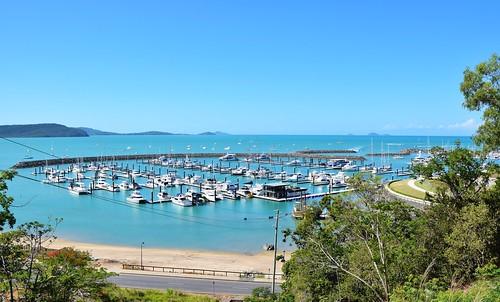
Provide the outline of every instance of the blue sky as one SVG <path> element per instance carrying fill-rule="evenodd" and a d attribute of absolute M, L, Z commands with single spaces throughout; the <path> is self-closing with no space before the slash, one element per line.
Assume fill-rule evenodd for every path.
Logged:
<path fill-rule="evenodd" d="M 474 65 L 500 50 L 500 1 L 184 1 L 3 1 L 0 5 L 0 98 L 2 105 L 2 124 L 57 122 L 72 126 L 87 126 L 110 131 L 133 131 L 158 130 L 187 133 L 216 130 L 239 134 L 363 134 L 370 132 L 417 135 L 470 135 L 481 121 L 479 113 L 469 112 L 462 107 L 459 86 L 464 68 Z"/>

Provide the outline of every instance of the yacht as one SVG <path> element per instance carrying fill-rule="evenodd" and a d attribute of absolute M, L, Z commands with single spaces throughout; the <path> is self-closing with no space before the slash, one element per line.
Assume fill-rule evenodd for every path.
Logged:
<path fill-rule="evenodd" d="M 146 183 L 141 186 L 148 188 L 153 189 L 155 188 L 155 184 L 153 179 L 148 179 Z"/>
<path fill-rule="evenodd" d="M 199 175 L 194 175 L 191 177 L 189 177 L 187 182 L 185 182 L 191 184 L 196 185 L 201 184 L 203 181 L 201 176 Z"/>
<path fill-rule="evenodd" d="M 229 153 L 228 153 L 223 156 L 219 157 L 219 160 L 224 161 L 237 161 L 238 159 L 235 154 Z"/>
<path fill-rule="evenodd" d="M 49 174 L 45 182 L 52 183 L 64 183 L 68 180 L 67 179 L 66 177 L 59 174 L 60 173 L 54 172 L 56 173 Z"/>
<path fill-rule="evenodd" d="M 300 173 L 293 173 L 285 179 L 285 181 L 292 182 L 301 182 L 306 181 L 306 178 Z"/>
<path fill-rule="evenodd" d="M 127 196 L 127 201 L 134 203 L 141 204 L 146 202 L 146 200 L 138 190 L 134 190 L 132 194 L 128 197 Z"/>
<path fill-rule="evenodd" d="M 130 184 L 126 181 L 122 181 L 119 185 L 119 188 L 124 191 L 131 190 L 132 188 Z"/>
<path fill-rule="evenodd" d="M 237 176 L 241 176 L 243 175 L 247 172 L 247 168 L 243 167 L 240 167 L 233 169 L 231 172 L 232 175 Z"/>
<path fill-rule="evenodd" d="M 255 158 L 258 161 L 269 161 L 271 160 L 270 156 L 264 153 L 263 153 L 259 155 Z"/>
<path fill-rule="evenodd" d="M 358 171 L 359 169 L 359 167 L 352 162 L 348 162 L 346 165 L 342 166 L 341 170 L 344 171 Z"/>
<path fill-rule="evenodd" d="M 119 186 L 118 186 L 114 184 L 111 185 L 106 182 L 105 179 L 101 178 L 99 178 L 95 186 L 96 188 L 113 192 L 117 192 L 120 190 Z"/>
<path fill-rule="evenodd" d="M 251 185 L 243 185 L 240 189 L 236 190 L 236 194 L 242 197 L 247 198 L 251 198 L 253 194 L 252 193 L 251 189 Z"/>
<path fill-rule="evenodd" d="M 222 198 L 221 194 L 214 189 L 203 189 L 202 192 L 202 196 L 208 201 L 214 202 L 218 200 L 221 200 Z"/>
<path fill-rule="evenodd" d="M 77 182 L 73 183 L 69 183 L 71 184 L 67 187 L 71 194 L 72 193 L 78 195 L 86 195 L 91 193 L 89 189 L 86 188 L 83 182 Z"/>
<path fill-rule="evenodd" d="M 300 160 L 293 160 L 287 163 L 286 164 L 286 165 L 291 166 L 300 166 L 302 164 Z"/>
<path fill-rule="evenodd" d="M 225 190 L 220 192 L 222 192 L 223 199 L 224 198 L 231 199 L 235 200 L 240 198 L 240 196 L 238 195 L 236 190 Z"/>
<path fill-rule="evenodd" d="M 286 171 L 282 171 L 278 173 L 275 173 L 272 178 L 275 180 L 284 180 L 289 177 L 288 176 L 288 175 Z"/>
<path fill-rule="evenodd" d="M 252 196 L 258 196 L 262 194 L 263 190 L 263 185 L 261 184 L 256 184 L 255 186 L 250 189 L 250 190 L 252 194 Z"/>
<path fill-rule="evenodd" d="M 375 174 L 381 175 L 384 174 L 390 174 L 394 172 L 391 165 L 385 165 L 381 167 L 376 167 L 374 168 L 372 173 Z"/>
<path fill-rule="evenodd" d="M 412 164 L 427 164 L 429 162 L 430 158 L 422 155 L 422 151 L 420 149 L 418 153 L 412 160 L 411 159 Z"/>
<path fill-rule="evenodd" d="M 188 200 L 185 194 L 179 194 L 177 195 L 171 199 L 172 203 L 181 206 L 186 207 L 191 206 L 193 205 L 192 201 Z"/>
<path fill-rule="evenodd" d="M 160 202 L 167 202 L 171 201 L 171 198 L 167 192 L 163 191 L 157 194 L 158 200 Z"/>
<path fill-rule="evenodd" d="M 332 159 L 327 162 L 327 164 L 328 168 L 333 169 L 341 169 L 341 168 L 349 163 L 350 162 L 345 159 Z"/>
<path fill-rule="evenodd" d="M 327 174 L 321 173 L 320 174 L 312 175 L 312 179 L 311 180 L 312 184 L 316 186 L 323 185 L 327 185 L 330 183 L 330 179 Z"/>
<path fill-rule="evenodd" d="M 202 194 L 196 192 L 192 190 L 188 190 L 185 195 L 187 199 L 193 203 L 198 202 L 202 199 Z"/>
<path fill-rule="evenodd" d="M 134 170 L 131 172 L 131 176 L 134 178 L 139 177 L 141 174 L 141 172 L 137 170 Z"/>

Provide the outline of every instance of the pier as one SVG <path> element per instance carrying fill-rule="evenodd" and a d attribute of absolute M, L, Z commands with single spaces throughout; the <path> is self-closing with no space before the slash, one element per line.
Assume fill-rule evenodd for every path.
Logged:
<path fill-rule="evenodd" d="M 69 164 L 80 163 L 103 162 L 109 162 L 129 160 L 152 160 L 161 157 L 181 159 L 186 157 L 195 158 L 217 158 L 225 155 L 226 153 L 157 153 L 153 154 L 116 155 L 95 156 L 57 158 L 36 160 L 24 161 L 19 162 L 12 167 L 14 169 L 31 168 L 43 166 L 49 166 Z M 321 160 L 325 160 L 336 158 L 363 162 L 367 159 L 363 156 L 345 155 L 337 155 L 321 153 L 314 153 L 321 151 L 329 151 L 327 150 L 308 150 L 307 153 L 301 153 L 302 151 L 290 153 L 267 153 L 272 160 L 256 160 L 251 163 L 284 165 L 288 162 L 295 159 L 302 159 L 302 164 L 296 166 L 321 166 Z M 238 157 L 250 157 L 259 155 L 254 153 L 234 153 Z M 313 164 L 316 159 L 316 165 Z"/>

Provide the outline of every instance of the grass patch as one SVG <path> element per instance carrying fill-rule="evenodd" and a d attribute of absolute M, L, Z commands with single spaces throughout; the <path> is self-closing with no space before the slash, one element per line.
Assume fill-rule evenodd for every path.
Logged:
<path fill-rule="evenodd" d="M 425 190 L 433 193 L 437 193 L 438 189 L 442 188 L 446 188 L 446 184 L 438 180 L 428 179 L 426 179 L 422 181 L 416 181 L 414 182 L 416 186 Z"/>
<path fill-rule="evenodd" d="M 394 191 L 403 195 L 419 199 L 425 199 L 426 195 L 426 193 L 421 191 L 416 190 L 412 188 L 408 185 L 408 180 L 399 180 L 401 181 L 396 181 L 389 184 L 389 188 Z"/>
<path fill-rule="evenodd" d="M 186 294 L 169 289 L 164 291 L 158 290 L 154 290 L 122 288 L 115 286 L 109 286 L 102 291 L 98 301 L 103 302 L 128 302 L 139 301 L 158 302 L 162 301 L 179 302 L 217 302 L 218 300 L 207 296 L 190 294 Z"/>

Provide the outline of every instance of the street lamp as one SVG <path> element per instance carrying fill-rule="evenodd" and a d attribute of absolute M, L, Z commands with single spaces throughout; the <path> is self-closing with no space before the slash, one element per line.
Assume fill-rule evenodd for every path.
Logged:
<path fill-rule="evenodd" d="M 141 270 L 143 270 L 143 250 L 144 242 L 142 242 L 140 248 L 140 260 Z"/>

